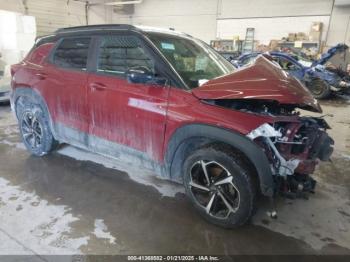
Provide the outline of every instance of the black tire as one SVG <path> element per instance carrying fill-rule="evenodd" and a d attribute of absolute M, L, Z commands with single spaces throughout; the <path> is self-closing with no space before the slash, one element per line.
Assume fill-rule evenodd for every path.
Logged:
<path fill-rule="evenodd" d="M 252 174 L 251 170 L 240 154 L 235 153 L 228 148 L 222 145 L 214 145 L 200 149 L 192 154 L 185 160 L 184 167 L 184 184 L 188 198 L 199 213 L 209 222 L 222 227 L 229 228 L 233 228 L 241 226 L 247 223 L 255 212 L 257 190 L 254 182 L 252 179 Z M 206 177 L 204 173 L 204 169 L 200 161 L 204 161 L 205 168 L 207 169 L 210 185 L 206 185 L 204 177 Z M 224 180 L 232 180 L 232 184 L 228 183 L 218 186 L 214 185 Z M 210 192 L 198 188 L 198 184 L 210 188 Z M 222 196 L 225 198 L 229 205 L 226 204 Z M 212 197 L 211 206 L 209 204 Z M 209 207 L 209 212 L 206 210 Z"/>
<path fill-rule="evenodd" d="M 326 82 L 321 79 L 317 78 L 315 78 L 310 81 L 307 86 L 314 97 L 318 99 L 323 99 L 328 98 L 331 94 L 330 86 Z"/>
<path fill-rule="evenodd" d="M 52 151 L 58 146 L 58 142 L 54 138 L 50 128 L 49 119 L 45 112 L 40 105 L 33 103 L 29 101 L 24 98 L 19 98 L 19 103 L 16 103 L 16 114 L 18 118 L 20 132 L 22 140 L 28 151 L 32 154 L 36 156 L 42 156 L 47 154 Z"/>

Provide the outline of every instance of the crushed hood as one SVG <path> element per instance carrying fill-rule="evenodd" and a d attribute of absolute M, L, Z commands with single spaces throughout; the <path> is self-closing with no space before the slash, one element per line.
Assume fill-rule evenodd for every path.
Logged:
<path fill-rule="evenodd" d="M 284 71 L 277 65 L 263 56 L 259 56 L 253 65 L 241 69 L 227 75 L 210 80 L 201 86 L 194 89 L 192 91 L 195 96 L 200 99 L 254 99 L 276 101 L 281 104 L 290 105 L 294 105 L 300 108 L 316 112 L 322 112 L 321 108 L 316 99 L 314 99 L 306 87 L 299 81 Z"/>
<path fill-rule="evenodd" d="M 312 66 L 323 65 L 327 62 L 335 55 L 338 53 L 344 52 L 349 48 L 346 44 L 342 44 L 340 43 L 335 46 L 331 47 L 326 53 L 322 54 L 322 55 L 320 59 L 313 62 L 312 65 Z"/>

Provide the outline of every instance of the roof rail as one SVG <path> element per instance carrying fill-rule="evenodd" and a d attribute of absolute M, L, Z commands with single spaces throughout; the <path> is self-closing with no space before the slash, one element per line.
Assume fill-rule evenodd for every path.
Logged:
<path fill-rule="evenodd" d="M 55 31 L 56 34 L 63 33 L 78 31 L 98 30 L 97 29 L 103 30 L 120 29 L 137 29 L 137 28 L 131 25 L 125 24 L 102 24 L 100 25 L 93 25 L 79 26 L 71 27 L 61 28 Z"/>

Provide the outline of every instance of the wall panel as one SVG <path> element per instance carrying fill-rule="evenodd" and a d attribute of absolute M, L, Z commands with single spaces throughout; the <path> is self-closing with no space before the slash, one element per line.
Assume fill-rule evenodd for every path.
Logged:
<path fill-rule="evenodd" d="M 313 21 L 314 22 L 323 22 L 323 29 L 322 38 L 325 39 L 329 21 L 329 16 L 306 16 L 304 17 L 286 17 L 264 18 L 235 19 L 230 19 L 218 20 L 217 33 L 217 38 L 228 39 L 232 39 L 232 37 L 238 35 L 240 39 L 244 39 L 245 37 L 247 27 L 251 27 L 255 28 L 255 39 L 260 41 L 260 43 L 265 44 L 269 44 L 270 40 L 274 39 L 279 40 L 283 37 L 287 37 L 289 32 L 291 33 L 296 32 L 303 32 L 308 35 Z"/>
<path fill-rule="evenodd" d="M 297 16 L 309 16 L 330 15 L 331 10 L 333 1 L 331 0 L 260 0 L 220 0 L 220 6 L 218 18 L 220 19 L 225 18 L 243 18 L 266 17 Z"/>

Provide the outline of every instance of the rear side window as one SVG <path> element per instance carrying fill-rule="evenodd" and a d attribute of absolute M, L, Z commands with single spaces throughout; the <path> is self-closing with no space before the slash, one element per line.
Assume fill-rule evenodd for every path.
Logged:
<path fill-rule="evenodd" d="M 102 38 L 101 44 L 99 48 L 99 56 L 98 60 L 97 71 L 122 77 L 125 77 L 126 72 L 131 69 L 140 70 L 154 74 L 155 68 L 154 70 L 155 65 L 154 61 L 148 53 L 144 49 L 141 44 L 140 39 L 134 36 L 118 36 L 106 36 Z"/>
<path fill-rule="evenodd" d="M 73 39 L 63 39 L 59 45 L 56 49 L 53 56 L 53 63 L 60 67 L 67 68 L 82 70 L 86 70 L 87 65 L 88 53 L 89 46 L 91 39 L 89 38 L 75 38 Z"/>

